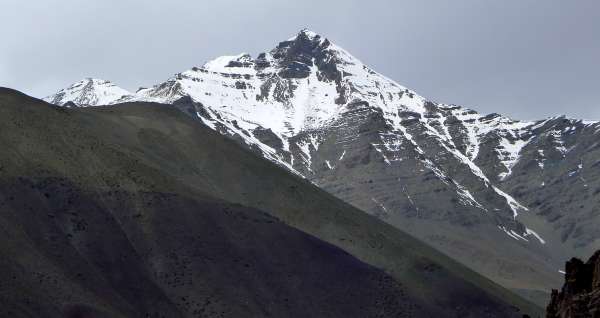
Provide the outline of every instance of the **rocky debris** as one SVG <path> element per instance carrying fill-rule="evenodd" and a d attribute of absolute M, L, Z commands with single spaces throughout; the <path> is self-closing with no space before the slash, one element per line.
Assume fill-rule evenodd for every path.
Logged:
<path fill-rule="evenodd" d="M 596 318 L 600 317 L 600 251 L 597 251 L 585 264 L 581 259 L 573 258 L 566 263 L 565 278 L 565 283 L 561 291 L 555 290 L 552 291 L 551 301 L 547 308 L 547 318 Z"/>

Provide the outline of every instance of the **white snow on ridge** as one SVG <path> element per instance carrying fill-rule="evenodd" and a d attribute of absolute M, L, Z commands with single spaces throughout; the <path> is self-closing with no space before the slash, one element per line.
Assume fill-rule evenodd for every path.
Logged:
<path fill-rule="evenodd" d="M 509 195 L 491 184 L 490 180 L 486 177 L 482 170 L 467 156 L 454 147 L 452 147 L 450 142 L 445 143 L 441 141 L 440 145 L 445 148 L 448 152 L 454 155 L 459 161 L 467 166 L 475 176 L 479 177 L 486 187 L 492 186 L 492 188 L 496 193 L 504 198 L 513 213 L 515 219 L 519 210 L 523 210 L 527 211 L 528 209 L 519 203 Z M 522 123 L 513 121 L 504 117 L 500 117 L 493 125 L 502 127 L 502 129 L 521 129 L 530 125 L 532 123 L 526 122 Z M 475 159 L 479 149 L 479 136 L 475 133 L 469 133 L 469 139 L 478 144 L 472 148 L 474 149 L 471 154 Z M 422 119 L 421 122 L 427 127 L 430 134 L 438 136 L 439 140 L 450 139 L 441 135 L 435 129 L 430 126 L 428 122 Z M 481 119 L 483 117 L 474 113 L 473 111 L 466 110 L 462 115 L 466 114 L 471 115 L 469 119 L 468 123 L 475 123 L 476 118 Z M 481 125 L 472 130 L 475 132 L 485 134 L 492 130 L 489 126 Z M 462 198 L 472 196 L 469 192 L 468 196 L 464 191 L 460 191 L 463 187 L 458 185 L 458 193 Z M 487 210 L 482 206 L 473 198 L 474 205 Z M 519 153 L 522 147 L 512 151 Z M 406 134 L 406 128 L 399 129 Z M 416 145 L 412 137 L 408 139 Z M 418 148 L 421 154 L 424 154 L 422 150 Z M 514 161 L 518 159 L 517 155 L 513 155 L 516 157 Z M 515 134 L 512 130 L 509 133 Z"/>
<path fill-rule="evenodd" d="M 500 180 L 503 180 L 511 174 L 513 166 L 517 163 L 520 157 L 520 153 L 523 148 L 528 144 L 530 140 L 525 140 L 519 139 L 511 141 L 503 137 L 500 141 L 500 148 L 503 150 L 498 150 L 501 162 L 505 167 L 508 170 L 499 174 Z"/>
<path fill-rule="evenodd" d="M 256 71 L 251 67 L 232 67 L 229 63 L 235 62 L 242 63 L 246 62 L 247 63 L 251 62 L 251 58 L 249 54 L 245 53 L 243 53 L 233 56 L 222 56 L 215 59 L 204 64 L 202 68 L 208 71 L 218 73 L 225 73 L 246 74 L 255 75 Z"/>
<path fill-rule="evenodd" d="M 302 33 L 307 36 L 310 40 L 314 40 L 316 37 L 320 37 L 321 38 L 320 43 L 322 43 L 325 39 L 315 32 L 311 30 L 304 28 L 306 29 L 303 29 L 296 35 L 287 39 L 287 41 L 292 41 L 296 40 L 300 33 Z"/>
<path fill-rule="evenodd" d="M 427 142 L 421 143 L 423 139 L 432 140 L 461 164 L 485 185 L 504 198 L 514 217 L 518 216 L 518 210 L 528 210 L 510 196 L 494 186 L 475 162 L 479 154 L 482 140 L 489 134 L 499 135 L 499 159 L 508 171 L 502 177 L 508 176 L 513 166 L 518 162 L 521 151 L 528 143 L 521 135 L 532 122 L 517 122 L 501 116 L 483 116 L 471 110 L 455 106 L 433 104 L 409 89 L 372 70 L 342 48 L 330 43 L 325 49 L 336 61 L 336 67 L 343 76 L 339 82 L 323 80 L 314 59 L 308 77 L 282 79 L 277 75 L 278 69 L 271 54 L 265 53 L 266 61 L 271 62 L 270 66 L 257 67 L 257 62 L 247 54 L 220 57 L 208 62 L 201 67 L 191 69 L 175 75 L 164 83 L 132 94 L 115 86 L 109 82 L 93 86 L 94 95 L 87 94 L 86 100 L 76 87 L 70 87 L 61 95 L 63 100 L 82 105 L 114 104 L 126 100 L 133 100 L 172 103 L 184 96 L 189 96 L 195 101 L 202 104 L 212 117 L 200 119 L 215 131 L 218 125 L 224 125 L 231 132 L 241 137 L 247 144 L 257 146 L 266 158 L 279 164 L 296 173 L 293 167 L 294 159 L 311 171 L 313 151 L 319 148 L 319 140 L 314 136 L 296 143 L 301 151 L 300 162 L 297 155 L 285 159 L 273 148 L 263 143 L 249 132 L 259 127 L 271 130 L 282 142 L 285 150 L 289 150 L 289 138 L 303 132 L 324 129 L 348 110 L 348 105 L 355 101 L 367 102 L 368 106 L 382 112 L 385 122 L 393 128 L 389 136 L 382 132 L 382 142 L 372 144 L 388 165 L 403 160 L 404 147 L 412 147 L 420 155 L 418 160 L 445 184 L 453 187 L 463 204 L 477 207 L 487 211 L 477 193 L 449 177 L 453 174 L 444 170 L 444 162 L 434 155 L 428 156 L 424 149 L 429 150 Z M 464 128 L 465 150 L 459 150 L 447 123 L 452 115 L 456 118 Z M 415 119 L 420 130 L 417 135 L 412 129 L 407 129 L 406 118 Z M 305 29 L 304 34 L 310 39 L 314 39 L 319 35 Z M 336 104 L 336 99 L 343 92 L 346 104 Z M 333 169 L 337 164 L 326 161 L 328 168 Z M 319 44 L 325 44 L 325 38 L 320 37 Z M 338 160 L 344 159 L 345 150 Z M 294 40 L 299 36 L 295 36 L 288 41 Z"/>
<path fill-rule="evenodd" d="M 243 139 L 246 144 L 256 146 L 259 148 L 265 157 L 267 159 L 285 168 L 295 174 L 304 178 L 305 177 L 293 168 L 292 164 L 287 162 L 277 154 L 276 150 L 261 142 L 253 136 L 249 136 L 233 125 L 230 125 L 223 121 L 217 121 L 220 123 L 226 125 L 228 129 L 240 136 L 244 136 Z M 197 117 L 205 124 L 211 128 L 211 129 L 216 130 L 216 126 L 217 120 L 211 120 L 204 117 L 199 113 L 196 113 Z M 213 111 L 212 116 L 216 117 Z M 310 152 L 309 155 L 309 161 L 310 159 Z"/>
<path fill-rule="evenodd" d="M 478 122 L 483 116 L 468 109 L 456 106 L 447 105 L 443 105 L 444 108 L 450 109 L 451 115 L 457 118 L 465 128 L 467 137 L 466 144 L 466 151 L 465 155 L 471 160 L 475 160 L 479 154 L 480 140 L 483 134 L 480 130 L 482 130 L 482 125 Z M 447 117 L 444 117 L 443 125 L 446 126 Z"/>
<path fill-rule="evenodd" d="M 81 106 L 87 106 L 110 105 L 122 99 L 132 95 L 130 92 L 115 85 L 109 81 L 92 78 L 87 78 L 73 84 L 70 86 L 57 92 L 56 94 L 43 98 L 44 101 L 59 105 L 63 105 L 69 101 Z"/>
<path fill-rule="evenodd" d="M 338 113 L 338 108 L 334 101 L 337 94 L 335 84 L 319 81 L 316 74 L 316 66 L 312 69 L 308 78 L 292 79 L 288 82 L 279 82 L 272 84 L 267 96 L 262 101 L 257 98 L 263 94 L 261 87 L 265 81 L 254 74 L 254 68 L 224 67 L 233 57 L 227 57 L 207 63 L 207 69 L 189 70 L 181 74 L 181 78 L 177 80 L 180 85 L 181 92 L 170 98 L 165 102 L 171 102 L 185 95 L 189 95 L 196 101 L 221 113 L 225 113 L 232 120 L 249 123 L 270 129 L 280 137 L 286 137 L 294 135 L 304 130 L 319 127 Z M 290 89 L 292 84 L 295 88 L 292 94 L 288 94 L 289 101 L 282 102 L 274 98 L 276 88 L 285 93 Z M 207 71 L 217 69 L 220 73 Z M 234 73 L 241 70 L 245 72 Z"/>
<path fill-rule="evenodd" d="M 466 155 L 469 160 L 475 160 L 479 154 L 480 144 L 482 139 L 489 134 L 495 134 L 499 140 L 499 144 L 496 150 L 501 164 L 506 168 L 506 172 L 499 174 L 501 181 L 510 175 L 514 166 L 519 160 L 522 149 L 528 144 L 530 140 L 523 137 L 532 127 L 536 123 L 529 121 L 515 121 L 509 118 L 499 115 L 491 116 L 484 116 L 468 109 L 456 106 L 444 105 L 446 109 L 450 110 L 451 114 L 459 120 L 466 131 Z"/>

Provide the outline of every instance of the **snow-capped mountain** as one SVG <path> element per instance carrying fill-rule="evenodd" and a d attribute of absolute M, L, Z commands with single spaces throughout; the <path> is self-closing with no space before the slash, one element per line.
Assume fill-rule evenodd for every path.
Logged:
<path fill-rule="evenodd" d="M 74 106 L 89 106 L 113 104 L 121 100 L 122 98 L 131 96 L 132 94 L 126 90 L 121 88 L 106 80 L 91 78 L 87 78 L 75 83 L 68 87 L 59 91 L 53 95 L 43 99 L 48 102 L 59 105 L 64 105 L 71 102 Z"/>
<path fill-rule="evenodd" d="M 203 65 L 177 74 L 163 83 L 130 93 L 105 81 L 91 80 L 80 82 L 44 99 L 49 102 L 61 105 L 73 103 L 79 106 L 91 106 L 138 101 L 150 101 L 172 104 L 216 130 L 237 140 L 263 156 L 306 178 L 342 199 L 428 242 L 448 254 L 506 286 L 518 289 L 540 290 L 561 283 L 557 270 L 566 256 L 598 249 L 600 242 L 600 214 L 593 210 L 600 198 L 598 167 L 600 156 L 598 141 L 600 124 L 568 119 L 561 117 L 537 121 L 516 121 L 497 114 L 483 115 L 463 107 L 433 102 L 371 69 L 343 49 L 314 32 L 303 30 L 295 36 L 278 44 L 275 48 L 254 58 L 247 54 L 220 57 Z"/>

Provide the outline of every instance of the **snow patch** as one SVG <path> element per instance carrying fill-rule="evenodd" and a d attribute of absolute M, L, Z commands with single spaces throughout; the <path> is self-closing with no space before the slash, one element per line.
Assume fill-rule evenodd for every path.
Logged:
<path fill-rule="evenodd" d="M 325 160 L 326 166 L 330 169 L 328 170 L 332 170 L 335 168 L 330 164 L 329 160 Z"/>
<path fill-rule="evenodd" d="M 504 192 L 496 187 L 492 186 L 493 190 L 498 194 L 505 198 L 509 206 L 513 212 L 513 218 L 517 219 L 516 218 L 518 215 L 519 210 L 529 211 L 527 210 L 529 209 L 522 205 L 509 195 Z"/>
<path fill-rule="evenodd" d="M 528 228 L 526 228 L 526 232 L 525 232 L 524 236 L 527 236 L 525 237 L 532 235 L 542 244 L 546 244 L 546 241 L 539 235 L 534 231 Z"/>
<path fill-rule="evenodd" d="M 499 177 L 502 181 L 511 174 L 513 166 L 517 163 L 520 157 L 520 153 L 523 148 L 528 144 L 530 140 L 521 140 L 519 139 L 510 141 L 505 138 L 500 138 L 500 148 L 503 149 L 498 151 L 501 162 L 505 167 L 507 171 L 500 173 Z"/>

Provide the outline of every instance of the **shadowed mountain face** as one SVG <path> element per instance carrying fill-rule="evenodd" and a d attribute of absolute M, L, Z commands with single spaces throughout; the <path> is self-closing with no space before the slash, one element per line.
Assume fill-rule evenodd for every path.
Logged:
<path fill-rule="evenodd" d="M 23 233 L 12 233 L 2 244 L 3 315 L 12 317 L 21 316 L 46 317 L 63 314 L 67 317 L 78 317 L 77 312 L 95 312 L 92 317 L 137 316 L 156 315 L 174 317 L 303 317 L 312 316 L 323 317 L 410 316 L 427 314 L 417 300 L 409 296 L 402 286 L 386 274 L 357 260 L 338 248 L 284 225 L 274 218 L 256 210 L 208 199 L 192 199 L 169 193 L 110 190 L 103 192 L 89 193 L 64 179 L 45 178 L 39 179 L 20 178 L 6 181 L 1 188 L 4 225 Z M 26 255 L 32 262 L 22 259 Z"/>
<path fill-rule="evenodd" d="M 424 241 L 504 286 L 532 295 L 545 305 L 549 289 L 558 287 L 562 278 L 558 271 L 564 261 L 573 255 L 586 257 L 600 247 L 600 216 L 595 208 L 600 204 L 600 148 L 597 141 L 600 134 L 600 123 L 561 118 L 533 121 L 516 121 L 497 114 L 483 115 L 463 107 L 438 103 L 427 99 L 374 71 L 340 47 L 314 32 L 303 30 L 291 39 L 281 42 L 273 49 L 254 58 L 246 54 L 222 57 L 178 74 L 160 84 L 129 93 L 104 80 L 86 79 L 45 99 L 51 103 L 68 106 L 93 106 L 131 101 L 150 101 L 173 104 L 214 130 L 232 138 L 266 158 L 302 176 L 341 199 Z"/>
<path fill-rule="evenodd" d="M 0 89 L 0 255 L 0 303 L 3 316 L 20 317 L 419 317 L 520 317 L 521 313 L 540 314 L 539 309 L 409 236 L 339 200 L 298 177 L 257 156 L 171 107 L 157 104 L 135 103 L 112 107 L 70 109 L 54 107 L 11 90 Z"/>

